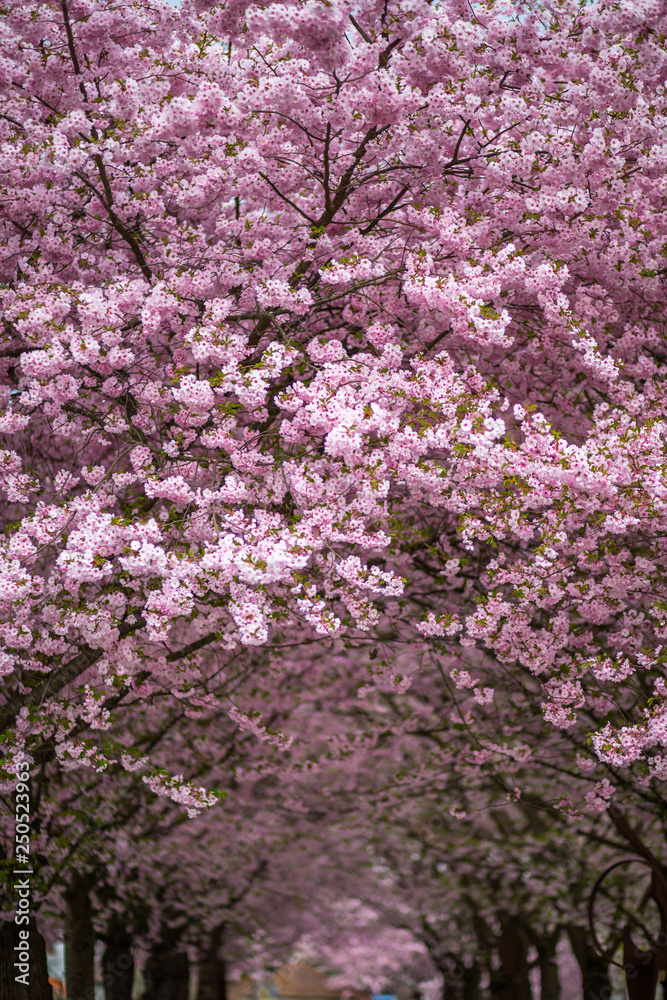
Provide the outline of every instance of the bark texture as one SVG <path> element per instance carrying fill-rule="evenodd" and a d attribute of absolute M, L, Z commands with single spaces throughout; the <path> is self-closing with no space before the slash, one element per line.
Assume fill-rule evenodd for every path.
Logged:
<path fill-rule="evenodd" d="M 29 958 L 28 986 L 15 981 L 20 971 L 13 964 L 19 961 L 16 949 L 19 943 L 19 927 L 12 921 L 0 920 L 0 1000 L 53 1000 L 52 988 L 48 980 L 45 942 L 33 918 L 27 928 L 29 932 L 28 944 Z"/>
<path fill-rule="evenodd" d="M 30 984 L 28 990 L 28 1000 L 53 1000 L 53 991 L 49 981 L 46 948 L 45 940 L 37 927 L 34 917 L 30 923 Z"/>
<path fill-rule="evenodd" d="M 92 920 L 90 896 L 91 880 L 75 871 L 65 894 L 65 972 L 67 995 L 67 1000 L 94 1000 L 94 964 L 95 932 Z"/>
<path fill-rule="evenodd" d="M 15 1000 L 13 960 L 15 940 L 15 923 L 8 921 L 0 920 L 0 1000 Z"/>

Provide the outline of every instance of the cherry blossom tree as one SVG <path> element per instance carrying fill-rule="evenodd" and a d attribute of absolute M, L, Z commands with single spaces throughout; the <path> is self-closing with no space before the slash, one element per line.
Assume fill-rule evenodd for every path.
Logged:
<path fill-rule="evenodd" d="M 210 643 L 225 648 L 374 628 L 385 618 L 409 630 L 421 605 L 426 633 L 483 643 L 499 661 L 536 674 L 551 722 L 567 726 L 579 705 L 608 683 L 640 701 L 628 726 L 603 725 L 594 743 L 601 758 L 659 770 L 661 721 L 661 355 L 664 240 L 661 227 L 664 60 L 659 42 L 662 7 L 651 0 L 628 7 L 548 5 L 366 4 L 221 5 L 76 1 L 11 5 L 3 22 L 2 122 L 4 339 L 7 529 L 4 536 L 5 750 L 93 761 L 98 753 L 79 736 L 123 705 L 128 692 L 163 688 L 197 705 L 207 670 L 196 654 Z"/>
<path fill-rule="evenodd" d="M 262 781 L 277 832 L 285 815 L 338 817 L 343 804 L 367 825 L 384 802 L 411 809 L 419 827 L 419 794 L 459 821 L 502 800 L 588 833 L 613 802 L 627 810 L 599 820 L 610 850 L 623 842 L 660 857 L 666 734 L 665 413 L 665 4 L 659 0 L 608 3 L 390 0 L 269 3 L 145 0 L 28 0 L 7 3 L 0 26 L 0 301 L 3 323 L 0 351 L 0 483 L 5 497 L 0 545 L 0 734 L 6 803 L 23 758 L 54 790 L 38 820 L 59 906 L 84 912 L 95 892 L 100 913 L 129 925 L 132 900 L 114 865 L 134 850 L 152 921 L 149 944 L 181 948 L 174 898 L 157 899 L 157 835 L 174 799 L 199 825 L 174 825 L 175 857 L 204 852 L 235 820 L 195 818 L 225 789 L 239 795 L 228 817 L 241 816 L 245 794 L 231 785 Z M 206 901 L 199 930 L 215 964 L 218 915 L 242 889 L 224 871 L 198 887 Z M 543 945 L 554 929 L 554 900 L 528 921 Z M 57 807 L 69 802 L 80 812 L 60 847 Z M 496 951 L 506 927 L 499 909 L 485 916 Z M 249 851 L 239 876 L 244 885 L 262 859 Z M 567 905 L 581 904 L 574 878 Z"/>
<path fill-rule="evenodd" d="M 139 948 L 162 952 L 156 968 L 166 969 L 184 959 L 180 939 L 187 924 L 186 946 L 203 948 L 241 902 L 283 840 L 297 835 L 292 822 L 290 834 L 282 816 L 259 809 L 261 798 L 252 789 L 280 774 L 286 739 L 278 733 L 243 731 L 233 710 L 209 712 L 196 718 L 171 701 L 148 703 L 136 698 L 126 718 L 130 731 L 114 730 L 115 746 L 131 746 L 145 755 L 95 773 L 71 761 L 62 770 L 47 762 L 32 774 L 33 808 L 31 817 L 32 905 L 51 941 L 64 935 L 67 984 L 76 998 L 93 988 L 95 939 L 105 942 L 104 978 L 109 980 L 109 997 L 126 1000 L 132 987 L 131 963 L 134 937 Z M 180 805 L 165 800 L 152 786 L 163 762 L 175 767 L 190 780 L 204 781 L 222 800 L 235 788 L 224 810 L 216 810 L 207 823 L 191 821 Z M 245 671 L 229 675 L 223 688 L 231 706 L 241 699 L 247 711 L 268 696 L 253 680 L 251 702 Z M 4 854 L 10 869 L 12 828 L 8 823 Z M 2 909 L 13 909 L 11 879 L 2 900 Z M 147 749 L 153 761 L 147 781 L 144 763 Z M 280 705 L 273 699 L 273 721 L 280 715 Z M 250 776 L 239 789 L 242 773 Z M 187 960 L 183 968 L 187 991 Z M 6 803 L 9 819 L 12 801 Z"/>

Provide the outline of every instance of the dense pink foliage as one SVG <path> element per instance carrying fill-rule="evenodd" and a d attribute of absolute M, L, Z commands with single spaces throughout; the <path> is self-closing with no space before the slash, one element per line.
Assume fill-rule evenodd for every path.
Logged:
<path fill-rule="evenodd" d="M 359 687 L 406 693 L 424 650 L 463 658 L 452 683 L 471 699 L 463 723 L 492 740 L 494 700 L 518 683 L 527 712 L 540 704 L 549 723 L 567 730 L 583 710 L 599 760 L 617 766 L 637 762 L 645 781 L 666 771 L 667 711 L 662 645 L 667 634 L 664 337 L 666 115 L 665 4 L 654 0 L 613 3 L 361 3 L 230 4 L 29 0 L 11 5 L 0 23 L 2 398 L 0 470 L 7 512 L 0 550 L 4 752 L 103 768 L 109 756 L 132 769 L 137 759 L 81 735 L 110 726 L 120 705 L 168 693 L 194 715 L 222 705 L 240 727 L 287 749 L 289 738 L 270 733 L 262 719 L 217 697 L 214 649 L 231 660 L 248 647 L 379 638 L 414 652 L 413 668 L 360 670 Z M 195 811 L 213 797 L 157 771 L 145 780 Z M 589 804 L 604 810 L 613 793 L 601 782 Z"/>

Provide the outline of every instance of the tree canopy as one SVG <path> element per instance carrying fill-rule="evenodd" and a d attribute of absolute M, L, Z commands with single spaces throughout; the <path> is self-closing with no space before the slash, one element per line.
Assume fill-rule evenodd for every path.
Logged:
<path fill-rule="evenodd" d="M 148 1000 L 162 1000 L 161 974 L 188 979 L 183 948 L 199 948 L 211 991 L 223 946 L 249 968 L 260 953 L 284 960 L 297 938 L 317 937 L 322 961 L 338 948 L 357 969 L 378 949 L 396 954 L 392 975 L 438 973 L 450 989 L 489 990 L 500 1000 L 525 1000 L 531 961 L 543 974 L 542 1000 L 555 1000 L 554 955 L 565 928 L 587 992 L 607 989 L 609 975 L 586 930 L 586 895 L 601 870 L 625 849 L 657 866 L 665 824 L 667 576 L 666 326 L 667 7 L 659 0 L 437 0 L 292 0 L 252 3 L 241 0 L 6 0 L 0 16 L 0 489 L 0 758 L 4 809 L 5 917 L 12 912 L 13 791 L 24 760 L 31 767 L 33 900 L 51 937 L 67 912 L 70 932 L 126 955 L 131 938 L 157 950 L 146 966 Z M 293 924 L 247 945 L 280 896 Z M 91 948 L 71 978 L 83 994 L 90 984 Z M 306 914 L 301 876 L 324 889 Z M 623 897 L 609 922 L 618 926 L 633 907 Z"/>

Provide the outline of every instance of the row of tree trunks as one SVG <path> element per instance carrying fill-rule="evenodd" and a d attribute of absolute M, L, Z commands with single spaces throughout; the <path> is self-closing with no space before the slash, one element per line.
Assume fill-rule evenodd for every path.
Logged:
<path fill-rule="evenodd" d="M 530 978 L 529 948 L 535 945 L 540 973 L 541 1000 L 560 1000 L 560 988 L 556 952 L 560 934 L 560 927 L 547 937 L 539 938 L 526 930 L 518 918 L 505 913 L 501 920 L 501 934 L 495 945 L 500 967 L 491 972 L 489 991 L 491 1000 L 533 1000 Z M 68 1000 L 93 1000 L 95 991 L 95 945 L 97 937 L 93 923 L 89 879 L 75 873 L 66 893 L 65 968 Z M 18 954 L 19 928 L 12 922 L 0 921 L 0 1000 L 52 1000 L 52 990 L 48 980 L 45 944 L 33 918 L 29 926 L 29 986 L 16 982 Z M 165 931 L 160 942 L 155 945 L 144 970 L 145 988 L 144 1000 L 188 1000 L 190 973 L 189 957 L 179 946 L 179 933 Z M 106 1000 L 132 1000 L 134 969 L 130 935 L 119 917 L 106 930 L 102 969 Z M 573 953 L 581 971 L 583 1000 L 610 1000 L 611 988 L 607 963 L 592 947 L 587 929 L 569 924 L 567 930 Z M 227 1000 L 225 962 L 220 956 L 225 926 L 221 924 L 212 931 L 199 966 L 199 986 L 197 1000 Z M 448 967 L 443 966 L 443 1000 L 482 1000 L 482 965 L 476 961 L 469 966 L 453 960 Z"/>
<path fill-rule="evenodd" d="M 75 872 L 65 894 L 65 974 L 68 1000 L 93 1000 L 95 987 L 95 945 L 98 936 L 93 923 L 90 893 L 93 881 L 88 877 Z M 188 1000 L 190 973 L 189 956 L 179 947 L 178 933 L 165 930 L 161 941 L 155 945 L 144 969 L 145 991 L 143 1000 Z M 106 1000 L 131 1000 L 135 973 L 131 937 L 120 917 L 115 917 L 102 937 L 105 947 L 102 958 L 102 977 Z M 226 973 L 224 961 L 219 955 L 223 940 L 224 924 L 213 929 L 199 968 L 198 1000 L 226 1000 Z M 51 1000 L 50 995 L 36 994 L 33 1000 Z M 7 993 L 7 1000 L 24 1000 L 22 996 Z M 0 1000 L 5 1000 L 5 995 L 0 988 Z"/>
<path fill-rule="evenodd" d="M 536 948 L 538 965 L 540 973 L 540 1000 L 560 1000 L 560 984 L 557 960 L 557 949 L 562 929 L 557 927 L 550 935 L 540 938 L 526 930 L 519 919 L 506 914 L 501 918 L 501 933 L 497 943 L 499 968 L 491 972 L 489 992 L 493 1000 L 533 1000 L 530 976 L 529 950 L 532 944 Z M 612 989 L 607 961 L 597 953 L 591 942 L 588 929 L 574 925 L 568 925 L 566 929 L 582 978 L 582 995 L 585 1000 L 610 1000 Z M 480 993 L 479 984 L 474 993 L 467 996 L 464 1000 L 478 1000 Z"/>
<path fill-rule="evenodd" d="M 65 973 L 68 1000 L 93 1000 L 95 985 L 95 945 L 97 937 L 93 923 L 90 895 L 92 884 L 88 877 L 75 873 L 66 892 L 65 951 Z M 165 931 L 160 942 L 155 945 L 144 969 L 145 991 L 143 1000 L 188 1000 L 190 976 L 189 956 L 179 948 L 178 933 Z M 106 1000 L 132 1000 L 134 965 L 131 946 L 132 940 L 120 918 L 114 918 L 103 938 L 105 948 L 102 958 L 102 976 Z M 226 1000 L 225 961 L 219 957 L 224 928 L 222 924 L 212 931 L 207 949 L 200 964 L 198 1000 Z M 0 1000 L 5 999 L 0 990 Z"/>
<path fill-rule="evenodd" d="M 93 1000 L 95 993 L 94 960 L 96 938 L 92 922 L 88 887 L 85 881 L 77 878 L 71 884 L 66 897 L 65 968 L 68 1000 Z M 15 966 L 19 961 L 19 927 L 12 921 L 0 920 L 0 1000 L 53 1000 L 53 991 L 49 982 L 45 942 L 33 918 L 29 925 L 29 966 L 27 987 L 15 979 L 25 971 Z M 190 968 L 187 954 L 179 949 L 176 941 L 165 938 L 153 950 L 145 969 L 146 989 L 143 1000 L 188 1000 Z M 132 1000 L 134 965 L 131 951 L 132 939 L 119 920 L 110 926 L 105 939 L 105 948 L 102 958 L 102 974 L 106 1000 Z M 222 928 L 216 928 L 211 936 L 207 950 L 200 964 L 198 1000 L 226 1000 L 226 984 L 225 963 L 218 955 L 222 940 Z"/>

